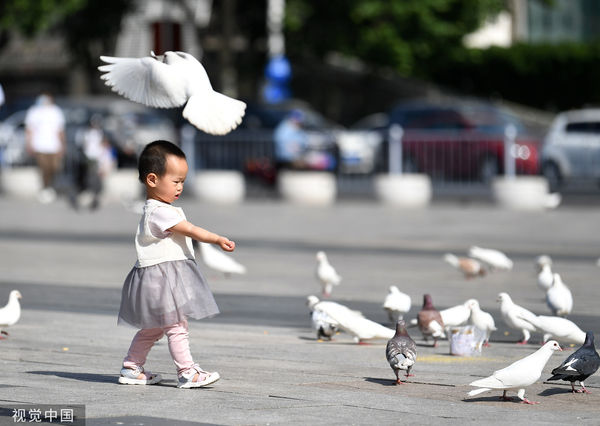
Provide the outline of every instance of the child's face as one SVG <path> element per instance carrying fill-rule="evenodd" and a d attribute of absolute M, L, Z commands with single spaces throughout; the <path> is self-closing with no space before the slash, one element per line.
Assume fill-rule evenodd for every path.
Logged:
<path fill-rule="evenodd" d="M 166 160 L 166 170 L 164 176 L 158 176 L 153 173 L 148 174 L 146 182 L 148 197 L 170 204 L 178 199 L 183 190 L 184 183 L 188 170 L 187 160 L 173 155 L 167 155 Z"/>

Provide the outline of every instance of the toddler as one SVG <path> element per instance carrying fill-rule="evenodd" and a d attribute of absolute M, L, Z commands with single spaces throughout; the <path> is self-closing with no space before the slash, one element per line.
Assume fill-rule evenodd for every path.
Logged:
<path fill-rule="evenodd" d="M 193 362 L 189 346 L 187 317 L 199 319 L 216 315 L 219 311 L 213 296 L 203 276 L 196 265 L 191 239 L 219 245 L 224 251 L 232 252 L 236 244 L 227 238 L 198 227 L 187 221 L 182 209 L 171 205 L 181 196 L 188 168 L 185 155 L 175 144 L 160 140 L 148 144 L 141 153 L 138 166 L 139 178 L 146 188 L 146 200 L 135 238 L 137 262 L 126 278 L 123 287 L 118 323 L 132 325 L 140 329 L 134 337 L 123 363 L 118 383 L 127 384 L 154 384 L 160 382 L 162 376 L 143 370 L 147 355 L 154 344 L 166 334 L 170 353 L 177 368 L 178 388 L 194 388 L 208 385 L 220 379 L 218 372 L 206 372 Z"/>

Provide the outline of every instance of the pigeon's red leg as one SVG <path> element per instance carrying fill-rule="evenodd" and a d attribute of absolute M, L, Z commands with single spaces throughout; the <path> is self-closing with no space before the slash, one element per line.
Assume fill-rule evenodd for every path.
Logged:
<path fill-rule="evenodd" d="M 489 341 L 488 343 L 487 341 L 483 343 L 483 347 L 490 347 Z"/>
<path fill-rule="evenodd" d="M 591 392 L 586 389 L 584 383 L 580 381 L 581 389 L 577 390 L 575 390 L 573 386 L 573 381 L 572 383 L 573 391 L 577 393 L 583 393 L 590 394 Z"/>
<path fill-rule="evenodd" d="M 503 393 L 503 394 L 499 399 L 503 401 L 513 401 L 513 398 L 511 397 L 507 397 L 506 395 L 507 391 L 505 390 Z"/>
<path fill-rule="evenodd" d="M 517 344 L 523 345 L 527 344 L 528 341 L 523 339 L 523 340 L 517 342 Z"/>
<path fill-rule="evenodd" d="M 359 341 L 358 344 L 361 345 L 370 345 L 370 343 L 362 341 Z"/>
<path fill-rule="evenodd" d="M 437 346 L 437 339 L 434 339 L 434 342 L 433 347 L 436 348 Z"/>
<path fill-rule="evenodd" d="M 522 403 L 532 405 L 538 404 L 541 402 L 530 401 L 526 398 L 525 398 L 520 402 Z"/>

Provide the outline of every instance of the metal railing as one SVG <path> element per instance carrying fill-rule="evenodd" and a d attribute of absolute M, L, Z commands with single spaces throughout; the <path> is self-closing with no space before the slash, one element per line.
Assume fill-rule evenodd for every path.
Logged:
<path fill-rule="evenodd" d="M 380 173 L 426 173 L 431 177 L 435 192 L 439 194 L 467 194 L 486 195 L 491 179 L 507 170 L 511 173 L 538 173 L 534 168 L 527 169 L 524 160 L 515 161 L 516 156 L 536 156 L 530 161 L 537 162 L 537 152 L 529 152 L 524 147 L 520 151 L 514 148 L 514 135 L 508 132 L 507 137 L 512 138 L 506 142 L 504 136 L 492 136 L 463 132 L 446 132 L 437 137 L 430 132 L 404 132 L 400 129 L 389 137 L 383 137 L 370 154 L 371 167 L 361 169 L 362 173 L 348 173 L 347 161 L 361 161 L 361 158 L 349 158 L 341 146 L 335 147 L 338 163 L 336 171 L 339 196 L 344 197 L 373 197 L 373 177 Z M 273 132 L 267 130 L 235 131 L 224 137 L 212 136 L 196 132 L 193 139 L 194 163 L 196 170 L 226 169 L 241 171 L 246 175 L 250 189 L 249 194 L 267 195 L 270 188 L 274 190 L 275 178 L 275 166 Z M 507 142 L 510 156 L 503 156 Z"/>

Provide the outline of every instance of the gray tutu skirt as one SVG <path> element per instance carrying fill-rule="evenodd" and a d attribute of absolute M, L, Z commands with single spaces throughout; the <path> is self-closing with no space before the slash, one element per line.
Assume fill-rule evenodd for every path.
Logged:
<path fill-rule="evenodd" d="M 173 325 L 189 318 L 200 319 L 213 316 L 220 312 L 209 287 L 194 260 L 186 260 L 170 261 L 146 267 L 134 267 L 127 276 L 123 286 L 121 304 L 118 319 L 118 325 L 128 324 L 141 329 L 163 327 Z"/>

